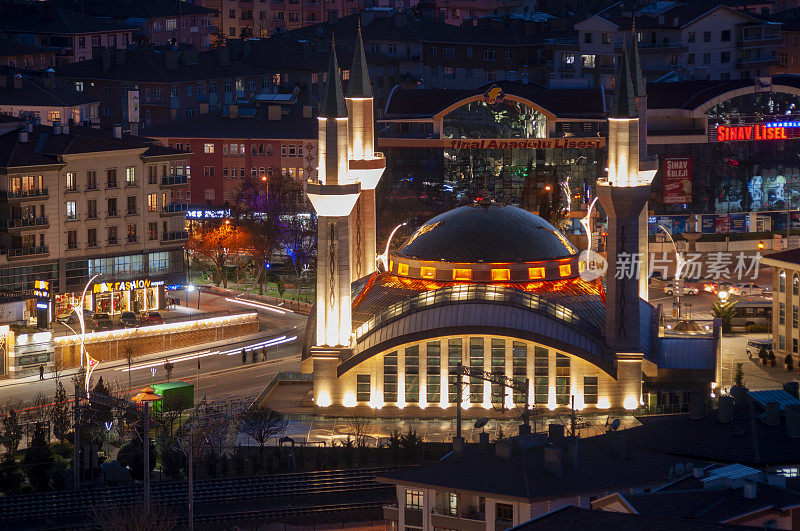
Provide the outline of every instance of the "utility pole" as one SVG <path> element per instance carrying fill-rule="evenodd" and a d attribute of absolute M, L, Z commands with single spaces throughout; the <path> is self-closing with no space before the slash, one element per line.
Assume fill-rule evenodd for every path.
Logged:
<path fill-rule="evenodd" d="M 188 494 L 189 498 L 188 503 L 188 527 L 189 531 L 194 531 L 194 519 L 193 496 L 193 442 L 193 425 L 190 429 L 188 463 Z"/>
<path fill-rule="evenodd" d="M 143 454 L 144 470 L 143 482 L 144 490 L 144 511 L 146 516 L 149 516 L 150 512 L 150 486 L 149 467 L 150 463 L 149 448 L 149 402 L 144 402 L 144 421 L 143 446 L 144 456 Z"/>

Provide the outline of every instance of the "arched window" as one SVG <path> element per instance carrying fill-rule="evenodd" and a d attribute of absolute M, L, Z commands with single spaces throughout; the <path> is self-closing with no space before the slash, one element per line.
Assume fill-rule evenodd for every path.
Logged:
<path fill-rule="evenodd" d="M 785 293 L 786 289 L 786 272 L 782 270 L 779 275 L 779 292 L 781 293 Z"/>
<path fill-rule="evenodd" d="M 493 104 L 480 100 L 470 102 L 452 111 L 443 118 L 443 138 L 497 138 L 501 139 L 518 138 L 545 138 L 547 134 L 546 116 L 531 107 L 507 98 Z"/>
<path fill-rule="evenodd" d="M 800 295 L 800 278 L 796 272 L 793 276 L 793 295 L 796 296 Z"/>
<path fill-rule="evenodd" d="M 258 147 L 258 153 L 261 157 L 262 156 L 266 153 L 265 152 L 264 144 L 259 144 Z"/>
<path fill-rule="evenodd" d="M 274 150 L 273 145 L 269 144 L 267 144 L 266 147 L 266 156 L 267 156 L 271 157 L 274 156 Z"/>

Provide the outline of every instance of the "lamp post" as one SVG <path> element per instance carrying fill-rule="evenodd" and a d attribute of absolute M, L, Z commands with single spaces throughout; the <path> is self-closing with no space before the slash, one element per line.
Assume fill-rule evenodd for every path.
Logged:
<path fill-rule="evenodd" d="M 155 385 L 155 375 L 157 371 L 157 368 L 153 367 L 151 369 L 151 373 L 153 381 L 153 385 Z"/>
<path fill-rule="evenodd" d="M 88 289 L 92 282 L 101 275 L 100 274 L 96 274 L 91 277 L 85 286 L 82 293 L 80 303 L 80 307 L 77 313 L 78 318 L 81 329 L 81 353 L 80 366 L 84 367 L 84 354 L 85 336 L 86 330 L 85 330 L 84 307 L 85 296 Z"/>
<path fill-rule="evenodd" d="M 150 466 L 149 445 L 149 407 L 151 402 L 155 402 L 163 398 L 155 393 L 151 387 L 146 387 L 138 394 L 131 399 L 132 401 L 144 404 L 143 435 L 143 458 L 144 466 L 143 483 L 144 497 L 143 502 L 145 515 L 149 517 L 150 511 L 150 485 L 149 470 Z"/>
<path fill-rule="evenodd" d="M 189 305 L 189 293 L 193 292 L 195 290 L 195 286 L 192 284 L 188 284 L 186 287 L 186 306 L 188 309 Z"/>
<path fill-rule="evenodd" d="M 664 232 L 671 243 L 672 243 L 676 258 L 676 271 L 674 276 L 673 303 L 674 308 L 677 308 L 677 318 L 681 319 L 681 299 L 683 283 L 681 277 L 681 272 L 686 263 L 678 249 L 676 244 L 670 233 L 663 225 L 659 225 L 659 228 Z"/>

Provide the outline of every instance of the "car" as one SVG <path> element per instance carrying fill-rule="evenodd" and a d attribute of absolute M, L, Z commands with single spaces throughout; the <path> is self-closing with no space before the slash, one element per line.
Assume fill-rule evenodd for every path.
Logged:
<path fill-rule="evenodd" d="M 696 287 L 688 285 L 684 285 L 682 288 L 682 294 L 687 295 L 695 295 L 699 294 L 700 290 Z M 663 288 L 666 293 L 671 296 L 675 291 L 675 286 L 674 282 L 669 282 Z"/>
<path fill-rule="evenodd" d="M 738 285 L 741 295 L 745 295 L 762 294 L 765 288 L 754 283 L 751 282 L 747 283 L 743 283 Z"/>
<path fill-rule="evenodd" d="M 57 316 L 57 322 L 63 323 L 71 325 L 75 324 L 79 324 L 79 316 L 76 310 L 74 309 L 69 311 L 61 314 Z M 87 323 L 92 314 L 89 310 L 83 309 L 84 319 Z"/>
<path fill-rule="evenodd" d="M 89 319 L 88 325 L 90 329 L 97 330 L 110 330 L 114 329 L 114 325 L 112 319 L 108 314 L 102 313 L 93 313 Z"/>
<path fill-rule="evenodd" d="M 140 319 L 140 324 L 146 326 L 152 325 L 163 324 L 164 320 L 162 316 L 159 312 L 155 311 L 148 311 L 142 313 Z"/>
<path fill-rule="evenodd" d="M 128 328 L 134 328 L 139 326 L 139 318 L 136 313 L 130 311 L 126 311 L 121 313 L 120 319 L 120 323 L 123 327 Z"/>
<path fill-rule="evenodd" d="M 742 295 L 742 288 L 728 281 L 708 281 L 703 284 L 703 291 L 705 291 L 716 295 L 717 294 L 724 291 L 729 295 Z"/>

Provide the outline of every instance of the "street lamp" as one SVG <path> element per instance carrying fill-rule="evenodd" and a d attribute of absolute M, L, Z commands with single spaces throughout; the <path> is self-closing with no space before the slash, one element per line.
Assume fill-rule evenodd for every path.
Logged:
<path fill-rule="evenodd" d="M 662 225 L 659 224 L 659 228 L 664 232 L 669 240 L 672 244 L 676 258 L 676 271 L 674 276 L 673 303 L 673 307 L 677 309 L 677 316 L 679 320 L 681 316 L 681 300 L 683 282 L 682 284 L 681 273 L 683 268 L 687 262 L 683 258 L 681 254 L 678 250 L 675 242 L 669 231 Z"/>
<path fill-rule="evenodd" d="M 186 287 L 186 306 L 188 309 L 189 305 L 189 293 L 193 292 L 195 288 L 196 287 L 192 284 L 188 284 Z"/>
<path fill-rule="evenodd" d="M 391 240 L 394 235 L 400 227 L 404 226 L 408 223 L 404 222 L 397 225 L 392 231 L 389 236 L 384 253 L 381 254 L 376 257 L 376 261 L 384 263 L 383 264 L 385 272 L 389 270 L 389 263 L 388 258 Z"/>
<path fill-rule="evenodd" d="M 81 357 L 80 362 L 82 368 L 84 365 L 84 355 L 85 335 L 86 331 L 85 329 L 84 308 L 84 304 L 86 292 L 93 281 L 100 276 L 100 274 L 96 274 L 91 277 L 84 288 L 81 296 L 79 312 L 78 310 L 77 314 L 78 318 L 81 328 Z"/>
<path fill-rule="evenodd" d="M 153 385 L 155 385 L 155 375 L 157 371 L 157 369 L 156 367 L 152 367 L 151 369 L 151 373 L 153 380 Z"/>

